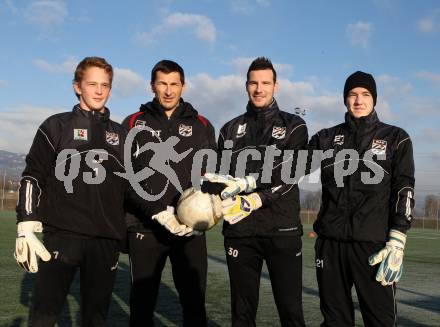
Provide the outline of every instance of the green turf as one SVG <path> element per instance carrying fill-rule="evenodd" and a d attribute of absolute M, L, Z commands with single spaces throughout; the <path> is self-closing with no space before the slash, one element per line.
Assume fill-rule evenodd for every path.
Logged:
<path fill-rule="evenodd" d="M 440 326 L 440 233 L 433 230 L 414 229 L 410 231 L 405 256 L 405 270 L 403 278 L 398 286 L 399 326 Z M 32 283 L 34 275 L 23 273 L 12 257 L 15 235 L 15 220 L 13 212 L 0 212 L 1 227 L 0 232 L 0 287 L 2 296 L 0 298 L 0 326 L 25 326 L 31 297 Z M 206 305 L 210 326 L 230 326 L 230 307 L 228 276 L 223 249 L 223 240 L 218 227 L 207 233 L 209 258 L 207 301 Z M 304 289 L 303 293 L 304 311 L 307 326 L 319 326 L 321 319 L 314 268 L 313 251 L 314 239 L 303 236 L 303 252 L 304 256 L 303 269 Z M 128 304 L 130 274 L 127 255 L 122 255 L 108 321 L 108 326 L 128 326 Z M 157 326 L 181 326 L 181 311 L 177 295 L 174 288 L 168 264 L 163 275 L 157 309 Z M 266 270 L 262 277 L 257 322 L 257 326 L 280 326 Z M 60 319 L 59 326 L 78 326 L 79 294 L 79 286 L 77 280 L 73 285 L 66 307 Z M 356 310 L 356 326 L 363 326 L 359 311 Z M 305 236 L 311 229 L 311 225 L 305 225 Z"/>

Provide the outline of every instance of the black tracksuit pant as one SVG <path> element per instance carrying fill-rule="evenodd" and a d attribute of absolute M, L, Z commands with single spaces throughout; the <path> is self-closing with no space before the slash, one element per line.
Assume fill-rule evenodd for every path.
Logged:
<path fill-rule="evenodd" d="M 230 281 L 231 292 L 232 326 L 239 327 L 256 326 L 255 320 L 258 306 L 260 279 L 263 261 L 265 259 L 269 274 L 273 293 L 282 326 L 305 326 L 304 321 L 302 303 L 302 245 L 300 236 L 276 236 L 274 237 L 257 237 L 235 238 L 225 237 L 224 242 Z"/>
<path fill-rule="evenodd" d="M 111 239 L 93 238 L 84 238 L 74 234 L 67 234 L 56 232 L 49 232 L 44 234 L 44 245 L 51 254 L 52 258 L 47 262 L 40 260 L 33 291 L 32 304 L 29 320 L 29 325 L 35 327 L 43 327 L 54 326 L 64 306 L 70 286 L 79 267 L 80 273 L 81 313 L 81 326 L 106 326 L 106 320 L 117 270 L 119 254 L 119 242 Z"/>
<path fill-rule="evenodd" d="M 387 327 L 396 326 L 396 315 L 395 286 L 383 286 L 374 279 L 379 265 L 371 267 L 368 262 L 368 257 L 382 249 L 385 243 L 355 242 L 340 242 L 328 239 L 318 238 L 315 245 L 316 270 L 319 289 L 321 311 L 325 320 L 321 326 L 349 327 L 354 326 L 354 308 L 351 295 L 353 284 L 356 290 L 365 327 Z"/>
<path fill-rule="evenodd" d="M 192 327 L 202 327 L 207 326 L 205 306 L 206 279 L 207 273 L 207 252 L 205 235 L 188 237 L 182 236 L 175 236 L 166 230 L 158 232 L 147 232 L 143 233 L 129 232 L 128 238 L 132 280 L 132 284 L 130 300 L 130 326 L 154 326 L 153 318 L 161 279 L 161 275 L 168 257 L 170 258 L 173 278 L 183 311 L 183 326 Z"/>

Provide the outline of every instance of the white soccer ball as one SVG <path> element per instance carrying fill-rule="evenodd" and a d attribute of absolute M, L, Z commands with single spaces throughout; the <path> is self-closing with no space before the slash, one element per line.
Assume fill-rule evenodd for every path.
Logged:
<path fill-rule="evenodd" d="M 202 192 L 191 187 L 183 192 L 177 204 L 177 217 L 180 222 L 194 229 L 194 230 L 203 231 L 207 230 L 215 226 L 221 220 L 221 199 L 218 195 L 214 195 Z"/>

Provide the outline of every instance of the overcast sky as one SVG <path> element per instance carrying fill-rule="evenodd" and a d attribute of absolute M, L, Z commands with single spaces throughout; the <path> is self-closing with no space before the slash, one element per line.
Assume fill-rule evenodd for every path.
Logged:
<path fill-rule="evenodd" d="M 378 100 L 376 108 L 381 120 L 404 128 L 412 137 L 415 149 L 418 191 L 436 193 L 440 191 L 439 159 L 440 155 L 440 1 L 374 0 L 352 1 L 210 0 L 189 1 L 183 0 L 124 1 L 0 0 L 0 150 L 26 153 L 39 124 L 49 115 L 71 109 L 76 101 L 71 85 L 73 69 L 83 57 L 94 55 L 105 57 L 115 67 L 115 77 L 112 97 L 108 103 L 113 119 L 120 122 L 127 115 L 137 110 L 140 104 L 152 99 L 148 84 L 151 67 L 161 59 L 171 59 L 180 63 L 186 71 L 188 86 L 183 98 L 191 103 L 218 128 L 231 118 L 243 112 L 247 100 L 244 86 L 246 69 L 255 56 L 267 56 L 275 63 L 279 76 L 280 89 L 276 97 L 282 109 L 292 112 L 295 107 L 305 108 L 310 136 L 320 129 L 342 122 L 344 114 L 342 91 L 346 77 L 358 69 L 374 74 L 378 85 Z"/>

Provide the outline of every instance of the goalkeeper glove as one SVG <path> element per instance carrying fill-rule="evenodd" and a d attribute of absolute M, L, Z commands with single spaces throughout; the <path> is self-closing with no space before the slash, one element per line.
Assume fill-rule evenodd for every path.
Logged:
<path fill-rule="evenodd" d="M 186 236 L 188 237 L 194 235 L 199 235 L 198 232 L 193 230 L 192 228 L 180 223 L 177 219 L 174 213 L 174 208 L 168 205 L 167 209 L 157 214 L 152 216 L 152 219 L 158 221 L 158 223 L 165 227 L 168 231 L 175 235 L 180 236 Z"/>
<path fill-rule="evenodd" d="M 37 255 L 44 261 L 49 261 L 52 257 L 40 240 L 36 237 L 35 232 L 43 232 L 42 223 L 38 221 L 24 221 L 17 224 L 17 234 L 15 251 L 14 256 L 19 265 L 28 272 L 35 273 L 38 271 L 38 262 Z"/>
<path fill-rule="evenodd" d="M 239 195 L 222 201 L 222 211 L 223 219 L 229 223 L 234 224 L 239 222 L 243 219 L 250 215 L 252 211 L 256 210 L 262 206 L 262 202 L 260 196 L 256 193 L 252 193 L 249 195 L 239 196 Z"/>
<path fill-rule="evenodd" d="M 403 272 L 403 263 L 404 249 L 407 237 L 404 233 L 391 229 L 389 235 L 389 240 L 381 251 L 369 257 L 369 264 L 372 266 L 381 263 L 376 275 L 376 280 L 384 286 L 399 282 Z"/>
<path fill-rule="evenodd" d="M 254 177 L 250 176 L 245 176 L 244 178 L 234 177 L 227 175 L 222 175 L 210 173 L 206 173 L 204 176 L 209 182 L 214 183 L 220 183 L 225 184 L 225 188 L 221 191 L 221 195 L 222 199 L 231 198 L 240 193 L 244 192 L 249 193 L 256 189 L 256 181 Z"/>

